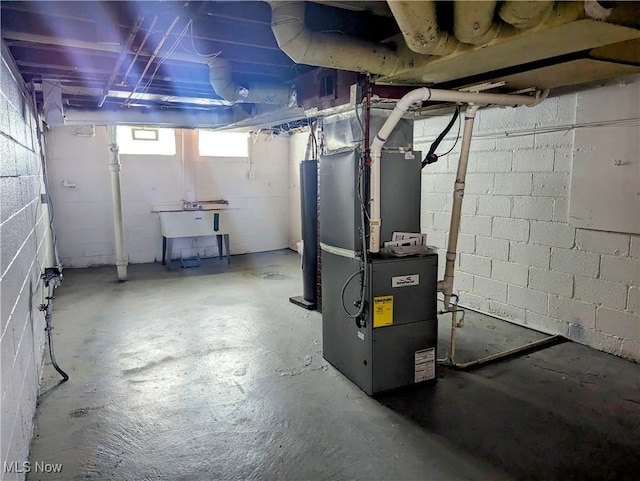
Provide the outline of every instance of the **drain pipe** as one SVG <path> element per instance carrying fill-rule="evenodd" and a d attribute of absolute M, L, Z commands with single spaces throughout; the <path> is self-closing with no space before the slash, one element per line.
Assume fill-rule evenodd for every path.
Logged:
<path fill-rule="evenodd" d="M 119 148 L 117 144 L 116 129 L 116 125 L 108 125 L 107 130 L 110 154 L 109 165 L 111 173 L 111 182 L 113 214 L 115 237 L 115 243 L 117 274 L 119 282 L 123 282 L 127 280 L 127 271 L 128 259 L 126 251 L 123 216 L 121 182 L 121 167 L 119 155 Z"/>
<path fill-rule="evenodd" d="M 440 101 L 472 104 L 478 106 L 483 106 L 491 104 L 507 106 L 526 105 L 532 107 L 543 101 L 548 94 L 548 90 L 543 92 L 537 92 L 535 96 L 465 92 L 424 88 L 419 88 L 408 93 L 397 102 L 396 106 L 383 125 L 371 144 L 370 159 L 371 163 L 370 174 L 370 253 L 377 253 L 380 249 L 380 161 L 382 149 L 387 139 L 399 121 L 413 103 L 428 101 Z M 469 143 L 471 134 L 469 130 Z M 457 241 L 457 228 L 456 230 L 456 243 Z"/>
<path fill-rule="evenodd" d="M 464 122 L 463 135 L 460 154 L 454 187 L 453 198 L 453 203 L 447 247 L 445 271 L 442 283 L 438 286 L 444 295 L 444 303 L 445 309 L 449 309 L 451 305 L 451 300 L 459 229 L 467 168 L 475 116 L 480 107 L 474 104 L 470 104 L 464 114 Z"/>

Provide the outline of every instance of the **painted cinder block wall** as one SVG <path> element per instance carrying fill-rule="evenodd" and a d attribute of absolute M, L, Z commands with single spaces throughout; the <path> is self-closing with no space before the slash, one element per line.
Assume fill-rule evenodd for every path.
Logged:
<path fill-rule="evenodd" d="M 36 118 L 21 78 L 12 73 L 10 55 L 5 55 L 4 44 L 1 67 L 0 118 L 0 198 L 1 212 L 0 223 L 1 269 L 0 287 L 1 297 L 0 351 L 1 357 L 1 406 L 0 463 L 21 463 L 27 460 L 33 429 L 33 420 L 41 375 L 45 335 L 43 314 L 37 309 L 45 296 L 40 275 L 44 268 L 53 265 L 52 246 L 47 207 L 41 203 L 40 194 L 45 192 L 43 182 L 36 131 Z M 16 479 L 9 474 L 1 475 L 2 479 Z"/>
<path fill-rule="evenodd" d="M 289 147 L 287 138 L 262 135 L 250 141 L 250 159 L 209 157 L 197 155 L 197 130 L 176 129 L 176 155 L 137 155 L 121 154 L 123 207 L 128 256 L 131 263 L 155 262 L 162 258 L 162 240 L 158 214 L 150 212 L 154 206 L 181 203 L 181 199 L 194 200 L 225 199 L 229 201 L 230 249 L 232 254 L 266 251 L 289 247 L 289 201 Z M 87 126 L 63 126 L 48 131 L 46 149 L 56 216 L 60 255 L 65 267 L 83 267 L 114 263 L 115 254 L 106 127 L 95 126 L 95 136 L 87 136 Z M 217 255 L 216 237 L 195 238 L 174 241 L 173 258 Z M 63 181 L 76 187 L 64 187 Z"/>
<path fill-rule="evenodd" d="M 587 96 L 596 92 L 592 90 L 550 98 L 536 108 L 521 107 L 516 109 L 487 108 L 479 111 L 474 131 L 463 208 L 454 290 L 459 293 L 461 304 L 551 333 L 561 334 L 577 342 L 640 362 L 640 235 L 577 228 L 569 224 L 570 185 L 574 147 L 574 130 L 536 134 L 535 129 L 575 123 L 578 95 Z M 440 248 L 440 276 L 442 276 L 452 200 L 452 190 L 459 152 L 459 148 L 423 170 L 421 222 L 429 243 Z M 415 148 L 426 152 L 430 144 L 448 122 L 448 115 L 419 120 L 415 125 Z M 640 82 L 636 79 L 605 87 L 609 106 L 636 100 Z M 515 136 L 504 134 L 516 130 L 529 130 L 526 134 Z M 439 150 L 446 152 L 452 142 L 445 140 Z"/>

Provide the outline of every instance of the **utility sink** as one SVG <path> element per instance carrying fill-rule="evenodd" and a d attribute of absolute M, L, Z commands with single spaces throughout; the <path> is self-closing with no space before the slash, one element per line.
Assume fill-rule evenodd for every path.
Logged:
<path fill-rule="evenodd" d="M 167 238 L 188 237 L 220 235 L 229 233 L 226 212 L 218 210 L 200 210 L 186 211 L 159 212 L 160 218 L 162 236 Z"/>

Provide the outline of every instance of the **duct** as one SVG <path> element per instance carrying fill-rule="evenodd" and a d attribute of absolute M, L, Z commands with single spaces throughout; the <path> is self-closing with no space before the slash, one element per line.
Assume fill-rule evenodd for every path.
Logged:
<path fill-rule="evenodd" d="M 414 52 L 426 55 L 444 56 L 454 52 L 459 44 L 455 37 L 443 30 L 439 29 L 436 12 L 436 5 L 434 1 L 396 1 L 388 0 L 388 4 L 392 12 L 408 46 Z"/>
<path fill-rule="evenodd" d="M 454 32 L 455 36 L 460 42 L 477 45 L 483 45 L 490 42 L 497 37 L 500 31 L 500 23 L 494 21 L 494 15 L 497 1 L 479 1 L 457 0 L 454 3 Z"/>
<path fill-rule="evenodd" d="M 500 17 L 507 23 L 519 29 L 532 29 L 542 24 L 548 19 L 552 12 L 555 2 L 547 0 L 528 1 L 516 0 L 506 0 L 502 5 L 499 12 Z"/>
<path fill-rule="evenodd" d="M 387 46 L 359 40 L 347 38 L 337 33 L 317 32 L 310 31 L 305 27 L 304 16 L 305 9 L 304 2 L 298 1 L 289 2 L 269 0 L 272 11 L 271 26 L 278 45 L 291 59 L 297 63 L 349 71 L 388 75 L 411 67 L 415 60 L 412 55 L 398 53 Z"/>
<path fill-rule="evenodd" d="M 128 258 L 126 250 L 122 202 L 121 179 L 120 171 L 121 167 L 117 142 L 115 125 L 108 125 L 107 128 L 110 154 L 109 159 L 109 166 L 111 173 L 111 184 L 112 196 L 113 216 L 115 236 L 115 254 L 118 280 L 121 282 L 127 281 L 127 274 Z"/>
<path fill-rule="evenodd" d="M 270 84 L 266 83 L 261 85 L 242 86 L 233 81 L 231 64 L 228 60 L 218 57 L 207 60 L 209 71 L 209 80 L 217 95 L 218 95 L 228 102 L 253 103 L 275 105 L 280 105 L 295 106 L 296 102 L 295 90 L 285 85 Z"/>

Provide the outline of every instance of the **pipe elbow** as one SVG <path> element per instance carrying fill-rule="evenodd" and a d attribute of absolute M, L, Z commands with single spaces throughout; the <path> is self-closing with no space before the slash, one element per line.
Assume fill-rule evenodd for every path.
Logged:
<path fill-rule="evenodd" d="M 210 83 L 217 95 L 224 99 L 224 100 L 232 102 L 237 100 L 238 94 L 238 90 L 232 78 L 232 74 L 231 65 L 228 60 L 217 57 L 206 61 L 209 68 L 209 79 Z"/>
<path fill-rule="evenodd" d="M 284 52 L 293 60 L 297 63 L 302 63 L 311 43 L 311 39 L 304 22 L 304 17 L 305 7 L 304 2 L 294 1 L 295 2 L 273 1 L 269 1 L 272 10 L 271 27 L 279 47 Z"/>

